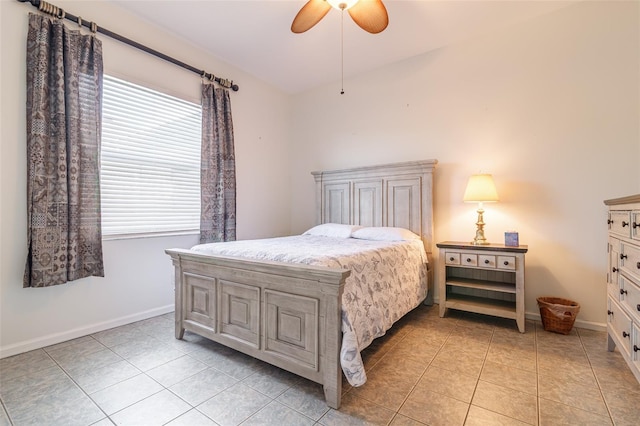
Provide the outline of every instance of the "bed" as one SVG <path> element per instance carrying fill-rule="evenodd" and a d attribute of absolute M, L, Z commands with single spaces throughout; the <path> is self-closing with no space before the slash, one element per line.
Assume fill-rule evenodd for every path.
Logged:
<path fill-rule="evenodd" d="M 187 330 L 274 365 L 323 385 L 327 405 L 336 409 L 340 407 L 343 369 L 349 382 L 357 386 L 366 380 L 359 353 L 372 339 L 381 335 L 400 317 L 423 301 L 428 304 L 433 302 L 433 267 L 431 261 L 433 222 L 432 187 L 436 159 L 339 170 L 312 172 L 316 185 L 317 226 L 300 236 L 284 237 L 252 242 L 243 241 L 196 246 L 191 249 L 168 249 L 175 271 L 175 336 L 180 340 Z M 403 299 L 401 307 L 382 306 L 386 322 L 369 324 L 369 329 L 363 333 L 346 307 L 354 300 L 353 281 L 364 280 L 359 264 L 346 256 L 355 254 L 373 259 L 369 264 L 379 266 L 389 262 L 392 278 L 408 274 L 419 277 L 416 289 L 394 290 Z M 408 236 L 390 241 L 365 237 L 380 230 Z M 265 244 L 278 247 L 275 257 L 263 248 Z M 399 260 L 390 260 L 393 252 L 400 253 Z M 380 297 L 376 304 L 386 303 L 387 297 Z M 316 249 L 319 256 L 306 256 Z M 358 234 L 366 234 L 364 238 L 352 238 Z M 411 258 L 411 267 L 403 263 Z M 334 254 L 332 247 L 340 247 Z"/>

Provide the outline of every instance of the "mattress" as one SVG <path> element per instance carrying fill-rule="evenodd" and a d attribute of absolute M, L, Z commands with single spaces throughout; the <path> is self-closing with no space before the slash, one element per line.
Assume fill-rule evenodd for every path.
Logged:
<path fill-rule="evenodd" d="M 350 269 L 352 274 L 347 278 L 342 299 L 342 329 L 343 335 L 340 359 L 342 369 L 351 386 L 360 386 L 366 382 L 366 375 L 360 352 L 376 338 L 382 336 L 394 323 L 426 298 L 428 289 L 427 276 L 427 257 L 421 240 L 403 241 L 379 241 L 350 238 L 340 238 L 312 235 L 296 236 L 195 245 L 191 250 L 203 254 L 230 256 L 250 259 L 294 263 L 335 268 Z"/>

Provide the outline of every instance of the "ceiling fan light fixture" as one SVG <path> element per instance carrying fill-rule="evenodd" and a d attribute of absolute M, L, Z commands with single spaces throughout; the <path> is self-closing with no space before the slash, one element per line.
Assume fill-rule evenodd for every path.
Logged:
<path fill-rule="evenodd" d="M 334 8 L 340 10 L 346 10 L 350 8 L 356 4 L 360 0 L 325 0 Z"/>

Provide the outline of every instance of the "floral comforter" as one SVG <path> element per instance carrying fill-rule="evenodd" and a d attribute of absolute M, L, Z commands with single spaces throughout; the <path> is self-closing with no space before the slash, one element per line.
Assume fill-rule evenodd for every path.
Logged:
<path fill-rule="evenodd" d="M 337 238 L 321 236 L 302 235 L 297 236 L 196 245 L 191 249 L 199 253 L 229 256 L 348 269 L 352 271 L 346 281 L 342 301 L 342 326 L 343 336 L 340 357 L 342 369 L 351 386 L 360 386 L 366 382 L 366 375 L 360 353 L 365 348 L 376 338 L 382 336 L 398 319 L 417 306 L 427 295 L 427 258 L 422 241 L 376 241 L 351 238 Z"/>

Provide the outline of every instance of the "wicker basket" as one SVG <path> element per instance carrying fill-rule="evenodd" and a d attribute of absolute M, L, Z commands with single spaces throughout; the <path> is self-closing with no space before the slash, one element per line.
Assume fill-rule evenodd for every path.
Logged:
<path fill-rule="evenodd" d="M 564 334 L 569 334 L 572 328 L 576 318 L 580 310 L 580 305 L 576 302 L 566 299 L 554 297 L 539 297 L 537 300 L 544 330 Z"/>

